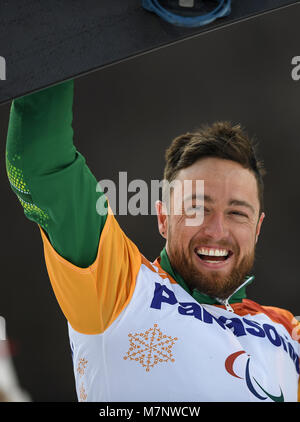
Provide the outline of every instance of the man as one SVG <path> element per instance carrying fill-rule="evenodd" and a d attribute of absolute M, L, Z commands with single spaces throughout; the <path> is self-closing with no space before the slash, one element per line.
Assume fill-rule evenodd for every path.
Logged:
<path fill-rule="evenodd" d="M 72 126 L 73 80 L 15 100 L 12 105 L 7 140 L 7 171 L 11 186 L 24 208 L 25 215 L 40 226 L 48 274 L 58 301 L 67 319 L 74 366 L 77 393 L 79 401 L 297 401 L 299 370 L 299 333 L 296 319 L 286 310 L 260 305 L 246 298 L 245 287 L 254 279 L 249 274 L 253 264 L 255 247 L 264 217 L 263 198 L 263 164 L 257 160 L 251 142 L 241 128 L 227 123 L 217 123 L 194 134 L 186 134 L 175 139 L 166 153 L 165 179 L 169 182 L 178 181 L 164 202 L 157 201 L 158 228 L 166 240 L 166 246 L 154 263 L 150 263 L 120 228 L 113 213 L 96 213 L 96 203 L 103 194 L 96 191 L 97 182 L 86 165 L 84 157 L 74 148 Z M 189 191 L 184 189 L 185 180 L 204 180 L 204 196 L 193 188 Z M 199 219 L 197 224 L 187 224 L 194 218 Z M 175 214 L 175 208 L 184 210 Z"/>

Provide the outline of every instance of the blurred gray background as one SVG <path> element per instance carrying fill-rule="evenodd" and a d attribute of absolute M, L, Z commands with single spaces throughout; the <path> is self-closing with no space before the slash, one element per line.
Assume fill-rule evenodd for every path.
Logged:
<path fill-rule="evenodd" d="M 292 57 L 300 55 L 299 38 L 300 7 L 296 5 L 207 33 L 83 76 L 75 80 L 74 117 L 74 141 L 77 148 L 87 159 L 87 163 L 98 180 L 111 178 L 117 182 L 120 171 L 128 171 L 128 182 L 134 179 L 143 179 L 150 184 L 151 179 L 163 179 L 164 151 L 175 136 L 194 129 L 201 124 L 225 119 L 243 125 L 260 143 L 260 151 L 268 172 L 265 178 L 265 219 L 259 241 L 254 272 L 256 280 L 248 289 L 248 298 L 265 305 L 282 307 L 300 316 L 299 293 L 299 274 L 300 196 L 298 188 L 300 119 L 299 114 L 300 82 L 292 79 Z M 1 203 L 1 264 L 0 315 L 5 317 L 14 363 L 21 385 L 31 396 L 34 401 L 76 401 L 71 356 L 65 318 L 60 310 L 50 286 L 45 266 L 41 240 L 38 227 L 24 217 L 23 209 L 10 189 L 5 169 L 5 146 L 10 104 L 0 106 L 0 132 L 2 164 L 0 168 Z M 156 216 L 119 216 L 118 220 L 124 230 L 138 246 L 144 255 L 152 260 L 158 256 L 164 242 L 158 234 Z"/>

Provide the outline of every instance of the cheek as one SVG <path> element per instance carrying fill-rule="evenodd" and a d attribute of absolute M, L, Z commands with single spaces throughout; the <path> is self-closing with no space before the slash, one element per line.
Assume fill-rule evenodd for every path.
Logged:
<path fill-rule="evenodd" d="M 188 245 L 193 237 L 197 234 L 199 230 L 198 229 L 194 227 L 190 227 L 185 225 L 185 219 L 181 217 L 183 216 L 176 217 L 178 216 L 174 216 L 170 219 L 168 227 L 168 233 L 169 235 L 172 239 L 172 243 L 175 244 L 179 244 L 183 246 L 184 246 Z"/>
<path fill-rule="evenodd" d="M 255 245 L 255 229 L 254 231 L 252 227 L 240 227 L 232 232 L 232 234 L 236 242 L 240 249 L 241 254 L 243 255 L 248 253 L 252 251 Z"/>

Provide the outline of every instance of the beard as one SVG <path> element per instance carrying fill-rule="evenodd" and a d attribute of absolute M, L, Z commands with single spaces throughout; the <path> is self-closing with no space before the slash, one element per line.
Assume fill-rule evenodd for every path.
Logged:
<path fill-rule="evenodd" d="M 189 254 L 186 253 L 182 247 L 181 249 L 171 243 L 171 237 L 168 237 L 168 251 L 169 259 L 173 269 L 182 276 L 184 280 L 190 289 L 196 289 L 200 292 L 215 298 L 226 299 L 245 281 L 245 277 L 249 274 L 253 267 L 255 256 L 255 246 L 253 250 L 242 258 L 239 264 L 237 264 L 240 254 L 240 248 L 219 243 L 219 247 L 231 249 L 234 253 L 232 257 L 235 261 L 234 265 L 230 273 L 225 275 L 221 274 L 222 270 L 215 271 L 213 270 L 201 271 L 193 262 L 192 257 L 195 253 L 193 248 L 189 248 Z M 203 246 L 208 245 L 210 241 L 202 239 L 201 244 Z"/>

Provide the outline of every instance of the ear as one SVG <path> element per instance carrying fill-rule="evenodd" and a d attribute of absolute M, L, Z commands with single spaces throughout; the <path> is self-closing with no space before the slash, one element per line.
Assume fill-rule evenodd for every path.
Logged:
<path fill-rule="evenodd" d="M 155 202 L 158 224 L 158 229 L 161 235 L 166 239 L 167 239 L 167 215 L 166 208 L 163 202 L 159 200 Z"/>
<path fill-rule="evenodd" d="M 263 212 L 262 212 L 258 222 L 257 225 L 256 232 L 256 236 L 255 243 L 257 243 L 261 228 L 262 223 L 265 217 L 265 213 Z"/>

